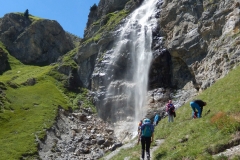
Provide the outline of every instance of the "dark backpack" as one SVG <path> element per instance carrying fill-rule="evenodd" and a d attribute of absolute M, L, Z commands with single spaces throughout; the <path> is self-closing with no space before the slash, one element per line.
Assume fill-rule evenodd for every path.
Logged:
<path fill-rule="evenodd" d="M 168 104 L 168 113 L 171 115 L 175 114 L 174 113 L 175 108 L 173 104 Z"/>

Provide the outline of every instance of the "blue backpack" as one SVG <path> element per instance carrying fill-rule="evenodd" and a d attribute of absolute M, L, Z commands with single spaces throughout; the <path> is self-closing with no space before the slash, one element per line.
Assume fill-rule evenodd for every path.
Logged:
<path fill-rule="evenodd" d="M 148 118 L 146 121 L 145 120 L 142 127 L 144 128 L 142 131 L 142 136 L 145 137 L 151 137 L 153 132 L 151 122 Z"/>

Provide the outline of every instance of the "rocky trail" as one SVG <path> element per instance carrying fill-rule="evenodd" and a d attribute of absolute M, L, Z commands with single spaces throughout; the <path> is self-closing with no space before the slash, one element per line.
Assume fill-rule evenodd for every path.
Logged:
<path fill-rule="evenodd" d="M 240 155 L 240 145 L 239 145 L 232 147 L 228 149 L 226 149 L 226 151 L 219 153 L 215 155 L 214 156 L 214 157 L 223 155 L 224 156 L 229 157 L 227 158 L 231 158 L 238 155 L 239 157 Z"/>
<path fill-rule="evenodd" d="M 154 141 L 156 142 L 155 143 L 156 145 L 151 147 L 150 150 L 150 155 L 154 155 L 153 154 L 153 152 L 154 152 L 159 148 L 162 143 L 164 143 L 164 139 L 158 139 Z M 152 156 L 151 157 L 150 156 L 151 160 L 153 160 Z"/>
<path fill-rule="evenodd" d="M 113 157 L 118 154 L 121 149 L 125 149 L 133 147 L 137 144 L 136 143 L 135 141 L 133 142 L 131 142 L 124 145 L 112 152 L 110 154 L 105 157 L 104 156 L 104 160 L 111 160 L 112 158 Z M 153 146 L 151 146 L 150 151 L 150 155 L 153 155 L 153 151 L 154 153 L 160 146 L 164 141 L 163 139 L 158 139 L 156 140 L 155 141 L 155 145 Z M 125 157 L 124 160 L 128 160 L 131 158 L 129 157 Z M 151 160 L 153 160 L 153 159 L 151 156 Z M 141 152 L 140 149 L 139 152 Z"/>

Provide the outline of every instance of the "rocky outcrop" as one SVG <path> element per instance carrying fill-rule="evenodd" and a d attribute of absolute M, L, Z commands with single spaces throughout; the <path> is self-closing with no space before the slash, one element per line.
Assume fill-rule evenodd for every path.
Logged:
<path fill-rule="evenodd" d="M 114 12 L 118 10 L 122 10 L 125 6 L 125 4 L 129 1 L 131 0 L 120 0 L 122 1 L 116 0 L 101 0 L 98 5 L 98 16 L 99 18 L 109 13 Z"/>
<path fill-rule="evenodd" d="M 38 140 L 39 144 L 39 155 L 42 160 L 57 159 L 70 159 L 74 160 L 81 159 L 88 159 L 92 160 L 101 158 L 107 151 L 112 151 L 123 144 L 118 141 L 114 134 L 114 131 L 110 125 L 98 118 L 88 109 L 83 110 L 80 112 L 72 112 L 59 109 L 59 116 L 57 117 L 56 124 L 47 131 L 47 135 L 43 141 Z"/>
<path fill-rule="evenodd" d="M 78 51 L 79 52 L 75 55 L 74 59 L 78 65 L 79 67 L 77 71 L 80 80 L 84 87 L 89 88 L 90 88 L 91 84 L 91 83 L 90 79 L 95 65 L 96 56 L 97 56 L 100 45 L 94 42 L 91 43 L 83 44 Z"/>
<path fill-rule="evenodd" d="M 59 23 L 53 20 L 39 19 L 35 20 L 30 18 L 30 19 L 25 18 L 24 16 L 20 14 L 11 13 L 6 15 L 0 19 L 0 41 L 2 41 L 11 55 L 15 57 L 25 64 L 46 65 L 57 61 L 58 57 L 59 57 L 65 54 L 69 51 L 74 48 L 72 41 L 66 34 L 62 27 L 59 24 Z"/>
<path fill-rule="evenodd" d="M 125 6 L 125 5 L 129 0 L 120 0 L 122 1 L 116 0 L 101 0 L 97 6 L 96 4 L 90 8 L 90 12 L 88 16 L 88 20 L 86 28 L 84 32 L 84 38 L 89 38 L 97 32 L 100 28 L 100 27 L 104 26 L 107 21 L 104 17 L 109 13 L 122 10 Z M 97 21 L 99 22 L 93 25 L 94 21 L 95 22 Z"/>
<path fill-rule="evenodd" d="M 155 56 L 164 55 L 158 50 L 161 48 L 165 48 L 169 54 L 169 59 L 165 60 L 161 57 L 162 62 L 158 63 L 153 63 L 158 60 L 158 58 L 154 58 L 151 68 L 149 82 L 150 89 L 152 89 L 159 95 L 167 94 L 157 101 L 153 101 L 155 97 L 154 94 L 150 94 L 148 106 L 151 108 L 158 108 L 164 105 L 162 102 L 168 98 L 176 99 L 175 103 L 177 108 L 182 105 L 187 101 L 198 94 L 203 90 L 209 87 L 219 79 L 225 76 L 230 70 L 239 65 L 240 58 L 239 57 L 239 20 L 240 2 L 236 0 L 232 0 L 227 2 L 223 1 L 204 1 L 200 0 L 196 1 L 188 0 L 175 1 L 169 0 L 165 0 L 165 1 L 161 9 L 161 13 L 159 19 L 159 29 L 156 31 L 153 43 L 153 48 Z M 160 90 L 165 90 L 165 88 L 174 89 L 170 92 L 162 93 Z M 169 63 L 164 67 L 159 65 L 163 63 Z M 163 83 L 165 79 L 169 83 Z M 155 88 L 154 86 L 159 87 L 159 89 Z M 165 74 L 161 74 L 166 70 Z M 159 70 L 154 69 L 159 67 Z M 174 94 L 170 93 L 175 92 Z"/>
<path fill-rule="evenodd" d="M 159 32 L 165 37 L 165 46 L 169 51 L 172 57 L 172 69 L 171 76 L 172 74 L 171 82 L 173 86 L 177 86 L 177 88 L 182 88 L 191 86 L 197 90 L 195 91 L 206 89 L 220 78 L 225 76 L 233 67 L 239 64 L 239 40 L 238 36 L 240 27 L 239 22 L 239 1 L 235 0 L 231 0 L 227 2 L 223 1 L 201 1 L 203 0 L 193 1 L 189 0 L 175 1 L 166 0 L 159 20 L 161 28 Z"/>
<path fill-rule="evenodd" d="M 90 12 L 88 16 L 88 21 L 86 27 L 84 31 L 84 39 L 86 39 L 90 38 L 102 27 L 106 24 L 109 19 L 107 15 L 108 14 L 120 11 L 124 9 L 128 11 L 129 12 L 133 11 L 135 9 L 140 6 L 143 1 L 144 0 L 104 0 L 100 0 L 98 5 L 94 5 L 90 8 Z"/>
<path fill-rule="evenodd" d="M 0 103 L 1 109 L 0 107 L 0 112 L 1 114 L 4 110 L 5 105 L 3 100 L 7 99 L 6 98 L 6 92 L 5 94 L 6 87 L 4 83 L 0 82 L 0 101 L 1 99 Z"/>
<path fill-rule="evenodd" d="M 1 63 L 0 68 L 0 74 L 1 74 L 9 68 L 8 59 L 6 51 L 5 53 L 4 51 L 1 47 L 0 49 L 0 65 Z"/>

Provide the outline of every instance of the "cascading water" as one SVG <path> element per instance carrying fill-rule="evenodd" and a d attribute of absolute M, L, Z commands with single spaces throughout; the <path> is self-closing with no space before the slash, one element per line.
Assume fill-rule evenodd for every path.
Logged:
<path fill-rule="evenodd" d="M 101 113 L 103 117 L 107 119 L 107 114 L 112 121 L 119 122 L 124 119 L 124 126 L 128 123 L 129 128 L 123 128 L 115 126 L 115 133 L 120 133 L 124 130 L 133 133 L 137 131 L 137 124 L 146 114 L 146 106 L 147 90 L 149 69 L 152 58 L 152 52 L 151 48 L 152 42 L 152 35 L 153 29 L 155 29 L 157 24 L 157 20 L 155 17 L 157 0 L 145 0 L 140 7 L 127 17 L 124 25 L 116 32 L 119 38 L 114 42 L 115 46 L 110 52 L 105 54 L 109 56 L 107 66 L 107 70 L 104 81 L 104 86 L 107 86 L 105 97 L 101 105 L 105 113 Z"/>
<path fill-rule="evenodd" d="M 135 120 L 139 121 L 146 114 L 142 111 L 146 111 L 143 108 L 145 107 L 146 103 L 147 92 L 148 78 L 149 69 L 152 58 L 152 52 L 151 48 L 152 42 L 152 30 L 155 26 L 156 24 L 156 20 L 155 16 L 153 16 L 155 12 L 156 1 L 152 0 L 147 0 L 149 1 L 145 1 L 143 5 L 135 12 L 134 12 L 129 21 L 131 21 L 124 27 L 129 28 L 130 28 L 131 22 L 132 22 L 136 21 L 140 28 L 139 32 L 135 30 L 132 31 L 134 36 L 133 36 L 132 40 L 134 41 L 135 40 L 132 47 L 134 48 L 132 53 L 133 59 L 135 59 L 133 67 L 134 67 L 133 81 L 136 85 L 134 93 L 135 115 Z"/>

